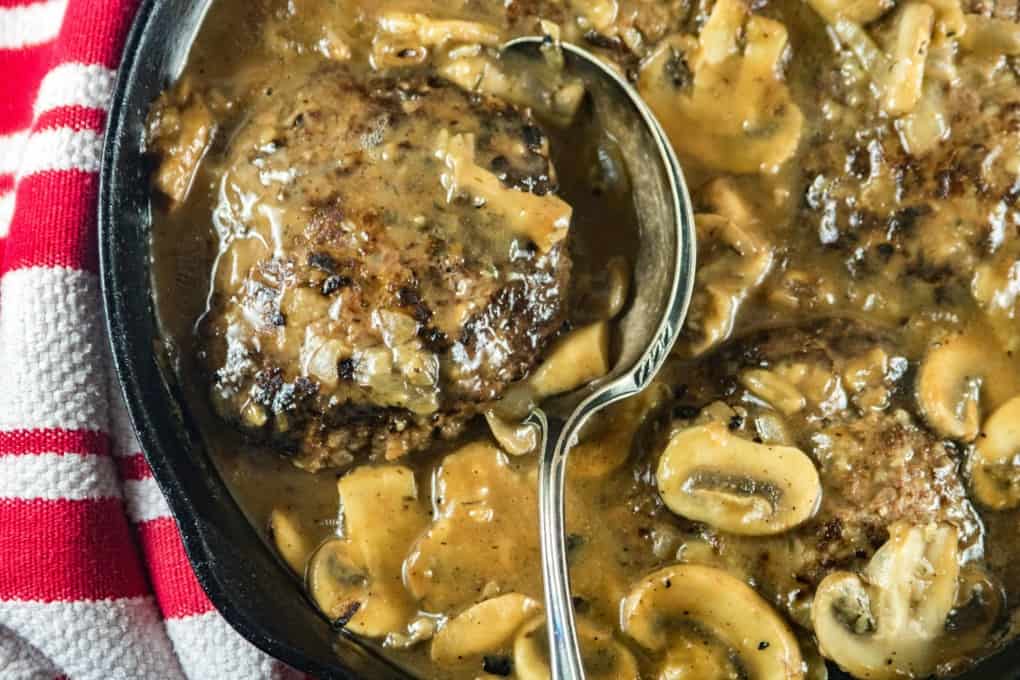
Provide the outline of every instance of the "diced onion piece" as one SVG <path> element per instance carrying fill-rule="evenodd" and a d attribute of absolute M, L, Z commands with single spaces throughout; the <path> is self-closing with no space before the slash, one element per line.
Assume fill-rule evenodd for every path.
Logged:
<path fill-rule="evenodd" d="M 539 398 L 568 392 L 607 374 L 610 369 L 609 346 L 610 333 L 608 322 L 598 322 L 572 332 L 566 336 L 555 345 L 547 358 L 529 379 L 529 383 Z"/>
<path fill-rule="evenodd" d="M 901 12 L 896 29 L 895 46 L 892 67 L 886 86 L 885 109 L 890 116 L 900 116 L 913 111 L 921 97 L 926 61 L 934 24 L 934 12 L 929 5 L 912 2 L 906 5 Z"/>
<path fill-rule="evenodd" d="M 552 194 L 542 196 L 504 186 L 497 176 L 476 164 L 474 159 L 475 147 L 474 134 L 450 134 L 445 129 L 440 135 L 435 155 L 446 164 L 446 169 L 441 178 L 449 200 L 460 194 L 467 194 L 483 201 L 486 207 L 501 214 L 506 220 L 509 228 L 534 242 L 544 253 L 566 237 L 572 214 L 572 208 L 560 198 Z"/>

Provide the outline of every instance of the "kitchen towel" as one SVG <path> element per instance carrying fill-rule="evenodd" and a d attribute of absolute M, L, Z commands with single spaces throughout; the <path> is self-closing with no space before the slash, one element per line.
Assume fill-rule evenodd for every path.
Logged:
<path fill-rule="evenodd" d="M 0 680 L 71 678 L 75 680 L 286 678 L 300 675 L 246 643 L 213 609 L 190 568 L 176 527 L 131 432 L 111 367 L 102 319 L 97 269 L 96 203 L 103 128 L 123 45 L 138 0 L 0 0 Z"/>

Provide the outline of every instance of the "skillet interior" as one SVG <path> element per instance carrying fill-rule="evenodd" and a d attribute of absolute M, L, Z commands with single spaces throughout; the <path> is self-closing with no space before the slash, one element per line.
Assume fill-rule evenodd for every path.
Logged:
<path fill-rule="evenodd" d="M 128 41 L 110 114 L 104 151 L 99 212 L 102 285 L 115 366 L 141 446 L 181 528 L 184 545 L 201 585 L 226 619 L 252 643 L 293 666 L 321 677 L 405 678 L 409 676 L 357 640 L 337 636 L 304 597 L 296 583 L 256 534 L 231 496 L 207 454 L 177 386 L 160 341 L 153 306 L 149 262 L 150 195 L 149 166 L 141 152 L 144 122 L 151 102 L 177 76 L 211 0 L 146 0 L 142 5 Z M 960 677 L 966 680 L 1020 679 L 1020 644 L 1014 643 Z M 848 677 L 833 669 L 829 676 L 835 680 Z"/>

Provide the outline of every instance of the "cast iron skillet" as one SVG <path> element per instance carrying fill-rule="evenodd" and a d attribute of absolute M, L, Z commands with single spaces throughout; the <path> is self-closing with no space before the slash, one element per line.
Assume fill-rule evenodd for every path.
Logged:
<path fill-rule="evenodd" d="M 410 676 L 353 638 L 337 635 L 302 594 L 297 583 L 255 533 L 216 472 L 162 354 L 152 302 L 149 257 L 150 198 L 148 189 L 151 166 L 141 155 L 143 128 L 149 105 L 178 72 L 210 0 L 144 0 L 130 32 L 109 118 L 103 157 L 99 209 L 102 289 L 115 366 L 139 441 L 181 531 L 184 545 L 201 585 L 227 621 L 256 646 L 296 668 L 326 678 L 406 679 Z"/>
<path fill-rule="evenodd" d="M 412 677 L 357 639 L 338 635 L 306 599 L 297 583 L 260 539 L 231 496 L 212 464 L 162 351 L 153 306 L 149 261 L 149 230 L 151 222 L 149 166 L 141 151 L 144 123 L 151 102 L 177 76 L 211 0 L 144 0 L 130 32 L 115 90 L 104 146 L 99 208 L 101 282 L 114 364 L 140 444 L 181 530 L 184 546 L 201 585 L 226 620 L 253 644 L 297 669 L 325 678 L 386 680 Z M 1020 643 L 1015 643 L 966 674 L 960 680 L 1020 680 Z M 831 680 L 849 680 L 847 676 L 833 669 Z"/>

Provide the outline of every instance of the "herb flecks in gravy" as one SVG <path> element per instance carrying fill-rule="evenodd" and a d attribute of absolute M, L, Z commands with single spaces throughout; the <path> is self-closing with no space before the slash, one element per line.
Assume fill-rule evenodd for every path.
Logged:
<path fill-rule="evenodd" d="M 201 326 L 214 403 L 219 415 L 295 451 L 295 462 L 310 470 L 349 464 L 361 451 L 393 459 L 426 446 L 437 434 L 450 439 L 509 384 L 527 374 L 549 338 L 560 329 L 570 259 L 563 245 L 571 218 L 571 207 L 556 195 L 556 175 L 548 157 L 548 140 L 529 113 L 493 98 L 472 96 L 455 86 L 427 76 L 361 79 L 346 67 L 328 64 L 268 81 L 230 134 L 224 152 L 205 159 L 219 179 L 212 219 L 220 245 L 210 303 Z M 197 104 L 185 102 L 182 118 Z M 184 180 L 165 183 L 171 192 Z M 169 170 L 157 175 L 162 187 Z M 174 159 L 173 144 L 164 153 Z"/>
<path fill-rule="evenodd" d="M 586 430 L 570 460 L 568 524 L 572 581 L 588 672 L 599 677 L 824 677 L 823 655 L 863 679 L 955 673 L 1014 637 L 1020 620 L 1018 412 L 1020 405 L 1020 28 L 1016 3 L 985 0 L 868 0 L 492 1 L 221 0 L 214 5 L 183 77 L 152 109 L 149 148 L 161 158 L 153 183 L 164 204 L 153 233 L 159 310 L 169 350 L 222 471 L 250 516 L 307 584 L 322 609 L 428 678 L 541 677 L 546 673 L 538 557 L 534 441 L 515 425 L 532 404 L 608 370 L 614 317 L 625 308 L 634 244 L 625 173 L 611 141 L 584 124 L 583 86 L 552 70 L 523 77 L 493 51 L 507 37 L 541 32 L 585 45 L 619 67 L 659 115 L 687 173 L 697 214 L 699 266 L 691 314 L 674 356 L 651 389 L 602 413 Z M 220 416 L 263 440 L 243 439 Z"/>

